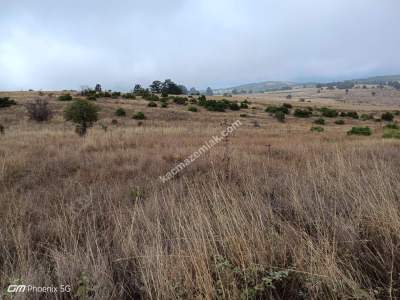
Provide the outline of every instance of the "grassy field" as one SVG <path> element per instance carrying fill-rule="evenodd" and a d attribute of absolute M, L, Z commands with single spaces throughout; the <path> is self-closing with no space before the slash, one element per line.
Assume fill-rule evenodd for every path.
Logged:
<path fill-rule="evenodd" d="M 42 97 L 36 92 L 0 92 L 0 97 L 10 96 L 18 105 L 0 109 L 0 122 L 5 128 L 0 140 L 0 299 L 167 299 L 399 299 L 400 292 L 400 139 L 383 139 L 385 122 L 347 118 L 325 118 L 324 132 L 310 132 L 322 106 L 327 106 L 338 110 L 372 114 L 378 119 L 383 112 L 400 110 L 400 92 L 388 89 L 369 89 L 353 89 L 349 92 L 308 89 L 261 94 L 236 96 L 229 100 L 249 99 L 251 107 L 238 111 L 210 112 L 201 107 L 198 112 L 189 112 L 188 107 L 171 103 L 167 108 L 147 107 L 147 100 L 99 99 L 95 102 L 101 108 L 100 119 L 83 139 L 74 133 L 74 125 L 63 120 L 62 113 L 68 103 L 55 100 L 59 92 L 45 93 Z M 163 183 L 160 178 L 236 120 L 242 121 L 240 127 L 169 181 Z M 47 98 L 56 115 L 48 123 L 37 123 L 28 119 L 24 104 L 39 97 Z M 72 285 L 69 293 L 7 294 L 6 289 L 11 283 L 44 286 Z M 268 105 L 293 104 L 292 114 L 282 124 L 264 110 Z M 354 126 L 369 126 L 372 136 L 350 136 L 346 133 Z M 310 118 L 295 118 L 293 110 L 312 106 L 315 115 Z M 147 120 L 139 121 L 130 118 L 137 111 L 143 111 Z M 127 117 L 116 117 L 113 112 L 120 107 L 126 109 Z M 337 119 L 346 120 L 344 125 L 334 124 Z M 285 99 L 290 92 L 292 99 Z"/>

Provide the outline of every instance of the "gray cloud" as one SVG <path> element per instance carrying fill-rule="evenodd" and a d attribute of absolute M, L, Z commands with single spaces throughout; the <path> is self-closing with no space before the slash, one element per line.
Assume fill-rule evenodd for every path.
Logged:
<path fill-rule="evenodd" d="M 42 88 L 47 89 L 78 88 L 82 85 L 93 85 L 98 82 L 111 89 L 130 89 L 136 81 L 146 85 L 152 80 L 170 78 L 187 85 L 203 88 L 207 86 L 219 87 L 262 80 L 299 80 L 347 78 L 379 74 L 400 73 L 400 61 L 397 56 L 400 48 L 400 37 L 398 33 L 400 4 L 398 0 L 335 0 L 313 1 L 283 0 L 279 1 L 255 0 L 251 1 L 237 0 L 181 0 L 163 1 L 159 0 L 137 1 L 74 0 L 64 1 L 45 0 L 39 1 L 30 0 L 8 1 L 1 0 L 0 19 L 0 89 Z"/>

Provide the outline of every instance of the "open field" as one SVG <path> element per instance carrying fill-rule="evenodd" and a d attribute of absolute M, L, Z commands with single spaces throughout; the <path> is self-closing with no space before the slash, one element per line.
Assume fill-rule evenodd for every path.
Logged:
<path fill-rule="evenodd" d="M 40 97 L 48 99 L 55 116 L 50 122 L 40 124 L 28 119 L 24 105 L 40 96 L 35 92 L 0 92 L 0 96 L 15 99 L 18 105 L 0 109 L 0 123 L 6 129 L 0 137 L 0 299 L 166 299 L 399 299 L 400 292 L 400 139 L 382 139 L 385 122 L 347 118 L 325 118 L 324 132 L 310 132 L 317 115 L 307 118 L 297 118 L 291 113 L 282 124 L 263 110 L 270 104 L 291 103 L 294 109 L 312 107 L 315 113 L 324 106 L 343 111 L 355 111 L 380 117 L 383 112 L 400 111 L 400 92 L 387 88 L 377 90 L 374 97 L 369 89 L 353 89 L 349 92 L 306 89 L 260 94 L 235 96 L 228 100 L 250 100 L 250 107 L 239 111 L 211 112 L 200 107 L 198 112 L 189 112 L 187 106 L 170 103 L 167 108 L 147 107 L 147 100 L 99 99 L 95 102 L 101 108 L 100 119 L 83 139 L 75 134 L 73 124 L 64 121 L 62 113 L 68 103 L 55 100 L 61 92 L 46 92 Z M 207 141 L 238 119 L 242 124 L 231 136 L 214 147 L 169 181 L 163 183 L 159 178 L 200 148 Z M 71 285 L 71 293 L 9 295 L 5 290 L 10 283 L 22 283 L 40 286 Z M 349 136 L 345 133 L 355 126 L 370 126 L 372 136 Z M 143 111 L 147 119 L 139 122 L 130 118 L 137 111 Z M 126 109 L 127 117 L 116 117 L 113 112 L 120 107 Z M 344 125 L 335 124 L 336 119 L 346 120 Z M 394 121 L 400 122 L 397 114 Z"/>

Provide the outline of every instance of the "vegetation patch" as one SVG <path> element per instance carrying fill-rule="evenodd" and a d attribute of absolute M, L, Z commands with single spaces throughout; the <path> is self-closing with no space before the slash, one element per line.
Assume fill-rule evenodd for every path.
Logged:
<path fill-rule="evenodd" d="M 372 135 L 372 130 L 368 127 L 351 127 L 353 128 L 346 133 L 349 135 L 359 135 L 368 136 Z"/>
<path fill-rule="evenodd" d="M 14 105 L 18 104 L 13 100 L 9 100 L 11 99 L 8 97 L 2 97 L 4 98 L 0 98 L 0 108 L 4 108 L 9 107 L 13 105 Z"/>

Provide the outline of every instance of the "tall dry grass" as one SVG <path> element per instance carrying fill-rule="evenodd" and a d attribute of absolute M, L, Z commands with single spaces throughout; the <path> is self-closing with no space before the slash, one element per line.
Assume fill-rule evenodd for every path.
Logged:
<path fill-rule="evenodd" d="M 400 297 L 400 218 L 399 213 L 400 177 L 399 142 L 370 138 L 325 137 L 307 132 L 300 134 L 296 132 L 272 133 L 266 128 L 259 129 L 242 126 L 229 141 L 229 153 L 223 144 L 217 146 L 165 185 L 158 178 L 199 147 L 220 129 L 210 127 L 180 126 L 176 123 L 164 128 L 151 126 L 111 128 L 107 133 L 94 128 L 84 140 L 76 136 L 71 129 L 58 126 L 15 127 L 0 139 L 0 286 L 4 290 L 12 281 L 42 286 L 71 284 L 73 289 L 70 294 L 19 294 L 17 299 L 67 299 L 71 298 L 120 299 L 393 299 Z"/>

